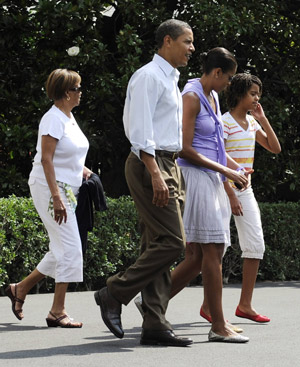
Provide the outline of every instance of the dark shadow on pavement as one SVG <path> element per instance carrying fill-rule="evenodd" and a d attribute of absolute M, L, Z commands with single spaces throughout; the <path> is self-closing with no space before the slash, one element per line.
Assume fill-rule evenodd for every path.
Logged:
<path fill-rule="evenodd" d="M 139 342 L 138 340 L 134 339 L 130 339 L 118 340 L 114 339 L 114 340 L 86 344 L 72 345 L 65 345 L 58 347 L 37 349 L 17 350 L 9 352 L 0 353 L 0 359 L 26 359 L 46 357 L 64 355 L 62 356 L 71 355 L 88 355 L 96 353 L 112 353 L 133 352 Z"/>
<path fill-rule="evenodd" d="M 0 323 L 0 334 L 1 332 L 14 331 L 26 331 L 39 330 L 43 330 L 43 329 L 47 330 L 48 328 L 47 326 L 43 327 L 37 326 L 23 326 L 19 324 L 9 323 Z"/>
<path fill-rule="evenodd" d="M 141 346 L 140 343 L 141 327 L 133 327 L 135 328 L 124 330 L 125 334 L 124 339 L 117 339 L 107 330 L 107 336 L 91 337 L 84 338 L 84 340 L 96 340 L 99 342 L 89 343 L 84 343 L 77 345 L 66 345 L 57 347 L 37 349 L 32 349 L 22 350 L 18 349 L 14 351 L 0 353 L 0 359 L 7 359 L 14 360 L 47 357 L 45 356 L 72 355 L 86 355 L 104 353 L 117 353 L 132 352 L 137 348 L 151 347 L 152 348 L 166 348 L 163 346 Z M 199 327 L 207 326 L 206 323 L 196 322 L 195 323 L 179 324 L 174 325 L 175 334 L 181 337 L 189 337 L 191 338 L 196 335 L 207 335 L 207 330 L 203 333 L 194 333 L 194 328 Z M 2 331 L 19 331 L 40 329 L 49 329 L 46 327 L 35 327 L 26 326 L 24 327 L 8 323 L 4 324 L 0 324 L 3 329 Z M 186 333 L 182 336 L 179 331 L 183 329 L 187 330 L 192 328 L 191 333 Z"/>
<path fill-rule="evenodd" d="M 287 281 L 281 282 L 275 281 L 277 282 L 267 281 L 263 281 L 261 282 L 257 281 L 255 285 L 255 288 L 279 288 L 283 287 L 288 288 L 300 288 L 300 281 Z M 224 284 L 224 288 L 232 288 L 236 289 L 237 288 L 241 288 L 241 284 L 239 283 L 237 284 Z"/>

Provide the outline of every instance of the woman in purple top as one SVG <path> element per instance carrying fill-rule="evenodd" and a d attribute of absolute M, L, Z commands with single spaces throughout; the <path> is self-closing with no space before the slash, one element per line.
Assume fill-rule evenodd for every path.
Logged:
<path fill-rule="evenodd" d="M 222 258 L 224 250 L 224 244 L 230 242 L 230 233 L 224 222 L 226 207 L 226 195 L 223 185 L 223 181 L 229 178 L 243 187 L 247 187 L 248 179 L 239 172 L 240 167 L 237 163 L 227 157 L 224 147 L 222 122 L 217 93 L 221 92 L 230 82 L 237 69 L 237 64 L 233 55 L 227 50 L 223 48 L 214 48 L 204 55 L 202 78 L 189 80 L 183 91 L 183 148 L 178 162 L 181 167 L 186 183 L 186 200 L 183 220 L 187 239 L 186 258 L 172 273 L 172 296 L 179 292 L 185 285 L 202 271 L 205 296 L 212 319 L 212 327 L 209 333 L 209 341 L 234 342 L 246 342 L 250 339 L 237 334 L 224 319 L 222 307 Z"/>

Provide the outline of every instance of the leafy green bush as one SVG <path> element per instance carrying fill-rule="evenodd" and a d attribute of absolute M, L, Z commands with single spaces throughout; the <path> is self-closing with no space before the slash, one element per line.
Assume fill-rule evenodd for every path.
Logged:
<path fill-rule="evenodd" d="M 107 198 L 108 211 L 96 213 L 95 224 L 93 232 L 89 234 L 88 241 L 88 248 L 84 260 L 84 281 L 86 289 L 94 289 L 105 284 L 105 280 L 109 275 L 125 269 L 134 262 L 139 253 L 139 242 L 140 236 L 138 230 L 138 220 L 136 211 L 133 202 L 129 196 L 123 196 L 118 199 Z"/>
<path fill-rule="evenodd" d="M 84 283 L 78 284 L 77 289 L 92 289 L 103 285 L 108 275 L 123 269 L 133 262 L 138 253 L 139 244 L 138 223 L 137 216 L 132 199 L 126 195 L 117 199 L 107 198 L 108 210 L 104 212 L 96 212 L 94 230 L 89 235 L 87 249 L 84 259 Z M 8 198 L 0 198 L 0 287 L 9 282 L 17 282 L 29 274 L 36 266 L 48 250 L 48 237 L 45 229 L 36 211 L 31 198 L 21 198 L 13 195 Z M 53 290 L 54 284 L 52 279 L 47 278 L 37 286 L 39 287 L 33 291 L 46 291 Z"/>
<path fill-rule="evenodd" d="M 34 268 L 48 248 L 48 241 L 45 229 L 35 208 L 31 199 L 27 198 L 17 197 L 13 195 L 9 199 L 3 198 L 0 199 L 0 244 L 1 248 L 0 255 L 0 286 L 10 281 L 17 281 L 23 279 Z"/>
<path fill-rule="evenodd" d="M 259 269 L 258 280 L 273 280 L 271 281 L 298 280 L 300 277 L 300 228 L 299 224 L 300 220 L 300 203 L 291 203 L 259 203 L 263 227 L 266 250 Z M 231 234 L 232 246 L 228 250 L 224 258 L 223 270 L 225 282 L 229 280 L 241 281 L 242 277 L 242 264 L 241 253 L 238 242 L 238 238 L 236 229 L 232 219 L 231 228 Z"/>
<path fill-rule="evenodd" d="M 134 262 L 139 252 L 139 244 L 138 217 L 132 199 L 128 196 L 123 196 L 118 199 L 107 198 L 108 210 L 95 213 L 95 226 L 88 238 L 88 248 L 84 258 L 84 282 L 74 286 L 79 290 L 90 290 L 97 289 L 104 285 L 106 279 L 109 275 L 125 269 Z M 29 274 L 36 266 L 48 249 L 48 237 L 31 199 L 13 196 L 0 199 L 0 288 L 10 282 L 17 282 Z M 266 245 L 266 250 L 264 259 L 261 263 L 258 280 L 298 280 L 300 272 L 300 228 L 298 224 L 300 220 L 300 203 L 261 203 L 260 206 Z M 225 282 L 241 281 L 242 267 L 241 252 L 239 248 L 236 231 L 233 222 L 231 227 L 232 245 L 228 250 L 224 258 L 223 269 Z M 48 278 L 38 285 L 34 292 L 42 292 L 53 291 L 54 283 L 52 279 Z"/>
<path fill-rule="evenodd" d="M 266 248 L 265 258 L 261 267 L 261 279 L 282 280 L 299 279 L 300 275 L 300 225 L 300 203 L 293 203 L 265 204 L 261 205 L 263 226 L 265 234 Z"/>

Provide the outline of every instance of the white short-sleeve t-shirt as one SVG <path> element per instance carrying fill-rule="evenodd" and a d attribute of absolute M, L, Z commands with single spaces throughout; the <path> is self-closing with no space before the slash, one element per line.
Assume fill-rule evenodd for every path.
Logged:
<path fill-rule="evenodd" d="M 226 140 L 225 147 L 226 151 L 238 164 L 246 169 L 252 169 L 254 160 L 256 136 L 257 131 L 261 129 L 261 127 L 257 121 L 255 120 L 253 116 L 249 115 L 246 116 L 248 123 L 248 128 L 245 130 L 239 125 L 229 112 L 226 112 L 222 117 L 223 124 L 224 128 L 224 139 Z"/>
<path fill-rule="evenodd" d="M 37 152 L 34 158 L 33 167 L 29 177 L 45 178 L 44 170 L 41 161 L 41 143 L 43 135 L 49 135 L 58 140 L 53 158 L 54 170 L 55 170 L 56 180 L 66 183 L 73 186 L 81 186 L 83 174 L 83 169 L 89 145 L 88 141 L 78 125 L 72 113 L 70 118 L 54 105 L 42 118 L 39 127 L 37 144 L 36 148 Z"/>

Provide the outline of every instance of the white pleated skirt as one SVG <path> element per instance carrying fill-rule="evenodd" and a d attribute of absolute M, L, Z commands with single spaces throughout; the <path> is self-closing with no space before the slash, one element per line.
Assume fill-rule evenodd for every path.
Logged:
<path fill-rule="evenodd" d="M 205 244 L 208 243 L 218 243 L 230 246 L 230 215 L 227 203 L 228 199 L 219 173 L 208 172 L 192 167 L 181 167 L 182 172 L 185 180 L 186 190 L 186 196 L 183 220 L 187 242 L 192 242 Z"/>
<path fill-rule="evenodd" d="M 49 250 L 38 265 L 36 270 L 45 275 L 54 278 L 56 283 L 83 282 L 83 267 L 82 246 L 76 216 L 73 212 L 65 194 L 64 190 L 60 188 L 60 193 L 66 207 L 67 213 L 67 222 L 60 225 L 55 221 L 48 210 L 51 193 L 46 180 L 31 177 L 28 181 L 34 204 L 47 230 L 49 238 Z M 76 196 L 79 188 L 71 187 Z"/>

